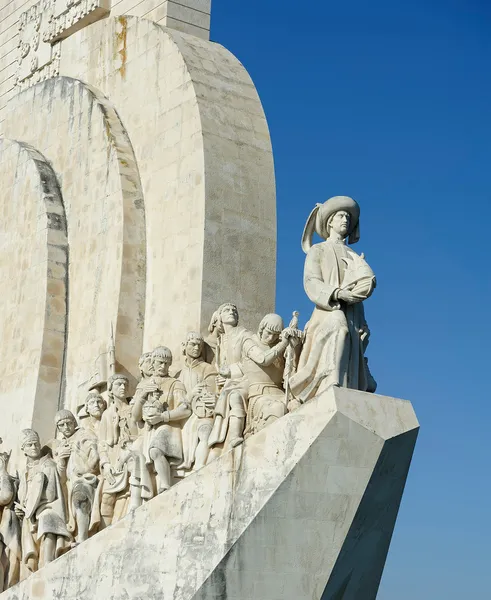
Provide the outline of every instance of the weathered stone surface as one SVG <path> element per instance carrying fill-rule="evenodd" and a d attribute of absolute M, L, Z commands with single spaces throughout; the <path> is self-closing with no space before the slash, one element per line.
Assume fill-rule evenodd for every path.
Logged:
<path fill-rule="evenodd" d="M 68 259 L 66 218 L 57 177 L 43 155 L 30 146 L 5 139 L 0 139 L 0 180 L 2 184 L 2 203 L 0 223 L 0 280 L 2 284 L 2 309 L 0 317 L 0 336 L 3 341 L 0 347 L 0 403 L 3 425 L 1 435 L 7 447 L 13 450 L 12 464 L 18 452 L 18 437 L 21 429 L 33 425 L 45 439 L 52 436 L 54 414 L 57 410 L 62 382 L 67 312 L 67 263 Z"/>
<path fill-rule="evenodd" d="M 205 332 L 212 311 L 226 298 L 234 298 L 240 306 L 242 322 L 253 328 L 274 307 L 276 236 L 275 189 L 271 144 L 264 114 L 254 86 L 241 63 L 220 45 L 165 28 L 145 19 L 120 17 L 93 24 L 64 40 L 59 76 L 42 82 L 18 94 L 10 103 L 4 126 L 7 136 L 35 146 L 47 159 L 58 179 L 67 219 L 67 237 L 70 245 L 65 363 L 65 381 L 59 397 L 49 401 L 75 409 L 83 401 L 99 355 L 107 353 L 113 328 L 117 368 L 136 380 L 139 353 L 164 343 L 171 348 L 178 364 L 183 331 L 196 330 Z M 18 357 L 9 355 L 8 365 Z"/>
<path fill-rule="evenodd" d="M 126 132 L 112 104 L 96 90 L 73 79 L 57 78 L 42 83 L 19 94 L 16 98 L 17 116 L 8 124 L 12 139 L 20 139 L 36 147 L 46 156 L 58 178 L 61 194 L 59 201 L 66 214 L 69 251 L 67 289 L 58 293 L 66 301 L 67 319 L 65 350 L 64 386 L 60 394 L 44 394 L 43 406 L 52 403 L 69 404 L 74 410 L 87 390 L 87 383 L 94 373 L 96 357 L 107 351 L 113 327 L 117 356 L 123 370 L 136 377 L 138 360 L 143 342 L 143 318 L 145 307 L 145 219 L 141 186 L 134 154 Z M 12 222 L 5 220 L 4 225 L 16 239 L 24 239 L 29 217 Z M 18 319 L 13 307 L 2 314 L 0 320 Z M 8 345 L 11 360 L 18 359 L 20 351 Z M 21 265 L 15 276 L 21 281 L 23 273 Z M 52 435 L 54 412 L 48 417 Z M 20 404 L 11 403 L 19 413 L 24 409 Z M 1 154 L 0 165 L 7 158 Z M 44 432 L 36 428 L 45 440 Z M 37 331 L 34 323 L 31 332 Z"/>
<path fill-rule="evenodd" d="M 224 599 L 265 600 L 310 598 L 364 600 L 375 598 L 419 426 L 409 402 L 341 388 L 333 388 L 286 416 L 156 498 L 0 596 L 4 600 L 17 600 L 59 598 L 97 600 L 173 598 L 177 600 L 219 598 Z"/>

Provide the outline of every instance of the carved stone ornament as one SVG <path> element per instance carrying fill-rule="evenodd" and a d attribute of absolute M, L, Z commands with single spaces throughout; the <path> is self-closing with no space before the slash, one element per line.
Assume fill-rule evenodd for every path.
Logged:
<path fill-rule="evenodd" d="M 61 46 L 59 42 L 84 27 L 108 14 L 110 7 L 110 0 L 73 0 L 69 2 L 65 0 L 42 0 L 21 14 L 19 21 L 19 40 L 18 44 L 19 52 L 18 69 L 16 77 L 17 86 L 24 89 L 38 82 L 59 75 L 59 66 Z"/>

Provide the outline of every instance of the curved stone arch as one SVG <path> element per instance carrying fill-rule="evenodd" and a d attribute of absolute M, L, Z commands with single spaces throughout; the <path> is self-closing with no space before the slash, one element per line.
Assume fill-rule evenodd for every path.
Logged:
<path fill-rule="evenodd" d="M 5 194 L 0 246 L 3 259 L 1 267 L 6 268 L 5 261 L 13 260 L 14 268 L 20 269 L 18 287 L 12 279 L 5 282 L 3 314 L 0 326 L 4 348 L 8 347 L 8 353 L 0 362 L 0 397 L 7 400 L 1 404 L 6 424 L 11 410 L 11 425 L 36 428 L 44 439 L 52 434 L 54 414 L 61 404 L 65 361 L 65 344 L 68 308 L 68 248 L 66 215 L 58 179 L 46 157 L 33 147 L 25 143 L 3 138 L 0 142 L 0 171 Z M 14 205 L 13 211 L 22 218 L 29 215 L 28 223 L 21 223 L 5 204 Z M 17 400 L 22 403 L 23 410 L 21 414 L 16 410 Z M 21 232 L 16 229 L 16 225 L 23 225 Z M 10 432 L 4 431 L 1 436 L 8 436 Z M 17 435 L 19 429 L 11 427 Z M 16 441 L 10 446 L 16 448 Z"/>
<path fill-rule="evenodd" d="M 143 333 L 145 313 L 146 263 L 146 239 L 144 199 L 142 186 L 136 158 L 129 136 L 114 106 L 104 94 L 93 86 L 85 82 L 67 77 L 61 77 L 60 79 L 82 85 L 92 96 L 103 116 L 107 140 L 116 155 L 120 178 L 123 203 L 123 254 L 121 278 L 122 283 L 116 322 L 114 330 L 117 366 L 120 370 L 132 375 L 138 375 L 137 366 L 143 343 Z M 138 328 L 134 331 L 128 331 L 128 323 L 133 321 Z M 136 257 L 132 250 L 137 246 L 140 251 Z M 137 306 L 135 322 L 135 299 Z M 128 282 L 128 287 L 123 283 Z"/>
<path fill-rule="evenodd" d="M 99 89 L 78 79 L 67 77 L 56 77 L 40 83 L 18 94 L 10 103 L 11 112 L 6 120 L 6 130 L 11 137 L 16 137 L 39 148 L 50 161 L 59 179 L 65 203 L 68 239 L 70 250 L 70 311 L 68 317 L 66 360 L 66 406 L 75 410 L 83 400 L 89 384 L 105 381 L 109 373 L 110 349 L 114 342 L 116 369 L 135 379 L 139 376 L 138 361 L 142 349 L 145 308 L 146 254 L 145 213 L 139 170 L 130 138 L 114 105 Z M 42 119 L 31 119 L 32 114 L 42 114 Z"/>

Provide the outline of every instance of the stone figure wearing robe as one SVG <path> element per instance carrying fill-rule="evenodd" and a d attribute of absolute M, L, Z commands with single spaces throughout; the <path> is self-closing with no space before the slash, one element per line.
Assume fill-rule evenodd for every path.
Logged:
<path fill-rule="evenodd" d="M 143 453 L 147 464 L 155 470 L 157 487 L 157 493 L 162 493 L 171 487 L 172 483 L 171 465 L 179 465 L 183 459 L 181 423 L 191 415 L 191 410 L 187 401 L 185 388 L 181 382 L 169 375 L 169 368 L 172 363 L 172 353 L 167 347 L 157 347 L 152 354 L 152 362 L 153 374 L 139 396 L 134 399 L 132 410 L 133 419 L 142 429 L 142 433 L 134 447 Z"/>
<path fill-rule="evenodd" d="M 134 509 L 153 496 L 152 482 L 143 454 L 139 452 L 130 452 L 133 443 L 138 437 L 138 426 L 133 418 L 132 409 L 127 399 L 128 378 L 119 374 L 113 374 L 108 381 L 108 407 L 102 415 L 99 433 L 99 444 L 100 468 L 104 481 L 102 492 L 101 511 L 102 526 L 106 526 L 116 522 L 125 516 L 129 510 Z"/>
<path fill-rule="evenodd" d="M 283 321 L 280 315 L 274 314 L 268 314 L 261 321 L 257 334 L 245 340 L 242 351 L 241 362 L 243 371 L 249 383 L 248 394 L 249 399 L 246 432 L 246 437 L 255 433 L 287 413 L 285 393 L 282 384 L 285 365 L 284 353 L 292 339 L 299 339 L 294 330 L 283 329 Z"/>
<path fill-rule="evenodd" d="M 218 370 L 217 382 L 219 390 L 219 394 L 215 408 L 213 428 L 208 443 L 211 448 L 219 444 L 224 444 L 224 449 L 237 446 L 243 442 L 248 400 L 249 383 L 242 369 L 241 360 L 243 346 L 246 340 L 252 338 L 252 333 L 238 324 L 239 317 L 237 307 L 229 302 L 220 306 L 213 316 L 208 330 L 216 336 L 216 363 Z"/>
<path fill-rule="evenodd" d="M 346 244 L 346 238 L 352 244 L 359 240 L 359 206 L 353 199 L 341 196 L 332 198 L 313 210 L 305 227 L 302 245 L 307 254 L 304 272 L 304 285 L 307 295 L 316 305 L 306 328 L 306 335 L 296 374 L 290 380 L 291 391 L 300 402 L 304 402 L 334 385 L 374 392 L 376 385 L 370 374 L 364 354 L 368 342 L 369 332 L 364 314 L 363 301 L 370 296 L 376 284 L 374 274 L 362 256 L 357 255 Z M 312 238 L 314 231 L 326 241 L 312 245 Z"/>
<path fill-rule="evenodd" d="M 78 427 L 77 422 L 73 414 L 67 410 L 59 410 L 55 417 L 55 425 L 62 439 L 55 439 L 51 444 L 54 459 L 57 464 L 59 473 L 63 482 L 69 516 L 68 529 L 78 543 L 85 541 L 93 533 L 98 530 L 100 523 L 100 500 L 102 488 L 102 480 L 99 476 L 99 465 L 98 442 L 97 435 L 88 429 Z"/>
<path fill-rule="evenodd" d="M 18 582 L 19 578 L 19 571 L 21 556 L 20 524 L 14 509 L 14 502 L 17 491 L 17 483 L 14 477 L 10 476 L 7 470 L 10 453 L 0 452 L 0 593 Z"/>
<path fill-rule="evenodd" d="M 107 407 L 107 403 L 97 390 L 91 390 L 88 394 L 83 405 L 78 412 L 78 416 L 82 427 L 91 431 L 95 434 L 98 439 L 99 433 L 102 416 Z"/>
<path fill-rule="evenodd" d="M 185 423 L 182 430 L 183 444 L 183 462 L 181 466 L 185 469 L 197 470 L 206 464 L 209 454 L 208 440 L 212 429 L 214 409 L 216 400 L 216 379 L 217 373 L 215 367 L 205 361 L 204 357 L 205 351 L 205 343 L 203 337 L 198 332 L 189 332 L 183 345 L 183 353 L 185 357 L 184 367 L 177 376 L 186 389 L 188 403 L 191 407 L 193 413 Z"/>
<path fill-rule="evenodd" d="M 21 543 L 22 551 L 21 579 L 47 564 L 59 556 L 68 548 L 71 537 L 66 525 L 68 518 L 62 484 L 55 461 L 49 455 L 41 453 L 41 446 L 38 433 L 31 429 L 26 429 L 21 432 L 21 448 L 26 458 L 26 467 L 20 478 L 19 491 L 19 504 L 15 504 L 15 512 L 22 521 Z"/>

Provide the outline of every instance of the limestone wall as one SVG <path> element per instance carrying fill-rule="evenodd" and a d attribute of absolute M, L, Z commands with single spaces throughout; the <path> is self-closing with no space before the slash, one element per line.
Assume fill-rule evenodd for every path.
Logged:
<path fill-rule="evenodd" d="M 126 15 L 132 15 L 145 18 L 206 39 L 209 39 L 211 0 L 181 0 L 177 2 L 166 0 L 111 0 L 111 16 Z M 5 116 L 7 103 L 15 93 L 15 82 L 16 64 L 18 53 L 17 47 L 19 38 L 18 27 L 20 15 L 40 0 L 0 0 L 0 134 L 3 134 L 3 123 Z"/>
<path fill-rule="evenodd" d="M 0 398 L 2 429 L 1 436 L 14 453 L 14 461 L 19 450 L 17 441 L 21 428 L 35 426 L 45 439 L 52 435 L 52 422 L 60 400 L 64 367 L 67 307 L 66 303 L 67 281 L 67 238 L 65 212 L 56 176 L 44 157 L 29 146 L 0 138 L 0 178 L 3 196 L 9 200 L 2 204 L 0 223 L 0 280 L 2 284 L 2 318 L 0 322 Z M 52 398 L 51 402 L 43 402 L 47 398 Z"/>
<path fill-rule="evenodd" d="M 62 200 L 66 212 L 69 253 L 66 348 L 60 396 L 43 400 L 53 406 L 64 404 L 76 409 L 100 365 L 99 357 L 107 355 L 113 329 L 117 368 L 137 378 L 139 354 L 163 343 L 172 349 L 175 359 L 174 370 L 179 368 L 181 341 L 190 329 L 205 333 L 213 311 L 224 301 L 237 302 L 242 324 L 255 329 L 263 315 L 274 310 L 275 286 L 276 222 L 274 168 L 268 127 L 256 89 L 242 64 L 221 45 L 135 17 L 108 17 L 84 28 L 58 43 L 61 48 L 59 74 L 13 95 L 3 115 L 3 132 L 8 138 L 32 145 L 48 160 L 60 185 Z M 23 237 L 22 224 L 16 223 L 17 236 Z"/>

